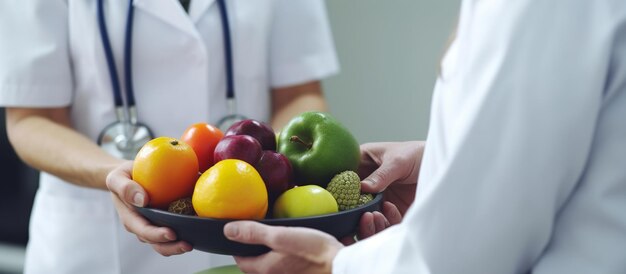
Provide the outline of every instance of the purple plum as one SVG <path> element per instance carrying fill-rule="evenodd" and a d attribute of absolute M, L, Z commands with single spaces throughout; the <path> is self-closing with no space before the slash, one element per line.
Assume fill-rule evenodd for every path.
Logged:
<path fill-rule="evenodd" d="M 261 145 L 263 150 L 269 150 L 276 151 L 276 138 L 274 130 L 270 126 L 265 123 L 252 119 L 247 119 L 238 122 L 229 127 L 224 136 L 241 135 L 248 135 L 254 137 Z"/>

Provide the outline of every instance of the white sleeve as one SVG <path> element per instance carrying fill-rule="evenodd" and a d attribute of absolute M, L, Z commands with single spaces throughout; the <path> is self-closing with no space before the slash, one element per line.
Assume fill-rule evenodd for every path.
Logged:
<path fill-rule="evenodd" d="M 339 68 L 325 6 L 323 0 L 307 0 L 303 1 L 283 0 L 277 0 L 275 4 L 270 40 L 270 86 L 275 87 L 280 87 L 294 85 L 309 81 L 318 80 L 332 75 L 338 72 Z"/>
<path fill-rule="evenodd" d="M 480 1 L 463 2 L 458 35 L 455 44 L 456 55 L 455 68 L 443 68 L 445 79 L 439 81 L 433 100 L 430 129 L 415 201 L 402 223 L 373 237 L 341 250 L 333 262 L 333 273 L 625 273 L 626 219 L 626 173 L 624 167 L 626 148 L 626 76 L 610 74 L 612 51 L 624 50 L 626 1 L 576 1 L 564 0 Z M 547 268 L 533 269 L 549 251 L 558 247 L 561 251 Z M 584 196 L 586 209 L 579 202 L 576 215 L 569 216 L 570 222 L 562 223 L 563 213 Z M 617 91 L 607 91 L 609 78 L 619 78 Z M 621 35 L 622 45 L 616 48 L 614 40 Z M 591 172 L 592 165 L 601 168 Z"/>
<path fill-rule="evenodd" d="M 0 106 L 22 106 L 31 107 L 62 106 L 70 104 L 72 95 L 72 79 L 68 43 L 68 14 L 66 1 L 60 0 L 1 0 L 0 8 Z"/>

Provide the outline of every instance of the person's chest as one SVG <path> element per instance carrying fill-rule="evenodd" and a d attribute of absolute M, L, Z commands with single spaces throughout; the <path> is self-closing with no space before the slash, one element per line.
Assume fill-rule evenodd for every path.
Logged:
<path fill-rule="evenodd" d="M 179 61 L 188 63 L 192 60 L 211 58 L 223 54 L 223 43 L 224 31 L 230 32 L 234 53 L 253 51 L 263 57 L 267 52 L 269 34 L 271 29 L 274 0 L 254 1 L 226 1 L 229 27 L 223 28 L 225 18 L 220 16 L 217 0 L 197 0 L 185 2 L 187 0 L 133 0 L 134 14 L 131 24 L 128 24 L 129 1 L 104 1 L 104 24 L 109 37 L 115 60 L 119 63 L 123 62 L 126 39 L 132 39 L 132 56 L 135 63 L 149 66 L 162 63 L 167 59 L 169 63 Z M 82 1 L 76 0 L 68 0 L 68 23 L 70 50 L 74 61 L 95 61 L 90 59 L 102 58 L 102 43 L 96 10 L 97 0 Z M 184 10 L 184 5 L 188 5 L 188 12 Z"/>
<path fill-rule="evenodd" d="M 157 125 L 166 124 L 186 125 L 198 120 L 197 116 L 210 121 L 217 120 L 225 110 L 225 65 L 222 20 L 215 0 L 192 0 L 187 14 L 178 0 L 135 0 L 132 33 L 128 34 L 128 1 L 104 1 L 104 19 L 110 42 L 114 61 L 120 81 L 124 85 L 125 62 L 132 61 L 132 77 L 138 112 L 143 121 L 153 126 L 156 132 L 182 132 L 181 125 L 169 131 L 161 130 Z M 68 11 L 69 44 L 74 80 L 74 107 L 77 113 L 87 113 L 97 109 L 98 115 L 91 117 L 81 117 L 79 125 L 95 135 L 101 127 L 102 114 L 113 117 L 112 87 L 96 13 L 96 1 L 69 0 Z M 242 99 L 253 97 L 247 95 L 265 92 L 267 88 L 270 29 L 272 22 L 273 1 L 226 1 L 231 33 L 235 81 L 242 86 L 244 81 L 249 88 L 236 90 Z M 164 115 L 158 109 L 146 107 L 160 105 L 164 102 L 172 109 L 186 109 L 196 115 L 185 115 L 182 123 L 178 121 L 184 114 Z M 128 52 L 123 48 L 130 38 L 132 46 Z"/>

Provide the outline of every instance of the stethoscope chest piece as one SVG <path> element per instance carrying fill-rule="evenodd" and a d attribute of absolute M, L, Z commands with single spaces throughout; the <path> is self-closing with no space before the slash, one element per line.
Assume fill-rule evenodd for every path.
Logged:
<path fill-rule="evenodd" d="M 217 123 L 218 128 L 223 132 L 225 133 L 232 125 L 240 121 L 248 119 L 246 116 L 239 114 L 236 113 L 236 108 L 237 110 L 235 99 L 233 98 L 228 98 L 227 101 L 227 110 L 228 114 L 220 119 Z"/>
<path fill-rule="evenodd" d="M 133 160 L 138 152 L 143 146 L 145 144 L 153 138 L 153 134 L 147 126 L 141 123 L 134 123 L 120 121 L 116 121 L 108 125 L 100 134 L 98 139 L 98 143 L 103 150 L 116 157 L 129 160 Z"/>
<path fill-rule="evenodd" d="M 234 124 L 241 121 L 248 119 L 247 117 L 242 115 L 236 114 L 231 114 L 233 115 L 228 115 L 223 117 L 219 120 L 217 124 L 219 129 L 223 132 L 225 132 Z"/>

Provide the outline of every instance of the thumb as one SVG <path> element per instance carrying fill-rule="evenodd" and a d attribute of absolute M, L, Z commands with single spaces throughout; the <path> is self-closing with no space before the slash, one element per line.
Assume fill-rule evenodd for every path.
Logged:
<path fill-rule="evenodd" d="M 278 252 L 292 254 L 300 257 L 309 258 L 313 258 L 317 254 L 322 254 L 331 242 L 340 245 L 334 237 L 319 231 L 312 229 L 300 227 L 289 227 L 271 226 L 252 221 L 235 221 L 226 224 L 224 227 L 224 234 L 228 239 L 242 243 L 266 245 L 273 250 Z"/>
<path fill-rule="evenodd" d="M 378 168 L 367 177 L 363 180 L 361 185 L 363 192 L 372 193 L 378 193 L 383 191 L 392 183 L 402 177 L 402 174 L 399 174 L 395 165 L 391 164 L 387 164 L 384 162 Z"/>
<path fill-rule="evenodd" d="M 127 204 L 131 204 L 140 207 L 144 207 L 148 202 L 148 197 L 144 189 L 137 183 L 130 179 L 130 169 L 128 165 L 132 168 L 132 161 L 131 163 L 120 166 L 108 174 L 106 181 L 107 188 Z"/>

